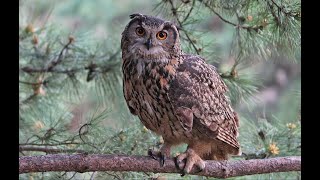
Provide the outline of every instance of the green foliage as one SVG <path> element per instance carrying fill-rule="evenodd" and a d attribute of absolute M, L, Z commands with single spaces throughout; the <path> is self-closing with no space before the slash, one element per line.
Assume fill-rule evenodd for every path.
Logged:
<path fill-rule="evenodd" d="M 258 0 L 215 1 L 203 0 L 158 0 L 155 5 L 152 1 L 134 1 L 125 0 L 118 2 L 97 0 L 93 1 L 48 1 L 31 0 L 19 2 L 19 146 L 29 145 L 40 147 L 51 147 L 59 149 L 66 153 L 75 153 L 79 150 L 94 153 L 138 155 L 146 155 L 149 148 L 160 148 L 163 140 L 142 126 L 138 118 L 131 115 L 123 98 L 122 85 L 120 41 L 122 30 L 129 20 L 129 15 L 136 12 L 160 16 L 175 22 L 180 28 L 182 47 L 185 52 L 202 55 L 210 63 L 215 65 L 229 88 L 228 96 L 240 116 L 240 143 L 244 155 L 235 159 L 267 158 L 277 156 L 301 155 L 301 136 L 300 125 L 300 58 L 301 24 L 300 1 Z M 97 179 L 143 179 L 160 176 L 170 179 L 182 178 L 177 174 L 162 174 L 127 172 L 97 172 L 83 173 L 47 172 L 24 174 L 20 175 L 20 179 L 89 179 L 93 177 Z M 275 173 L 232 178 L 229 179 L 300 179 L 300 173 L 293 172 L 289 173 Z M 34 151 L 21 151 L 19 155 L 37 155 L 45 153 Z M 186 146 L 182 145 L 173 149 L 172 155 L 185 150 Z M 197 176 L 186 175 L 183 179 L 214 179 Z M 263 92 L 269 92 L 268 96 L 263 96 Z M 287 72 L 283 79 L 283 71 Z"/>

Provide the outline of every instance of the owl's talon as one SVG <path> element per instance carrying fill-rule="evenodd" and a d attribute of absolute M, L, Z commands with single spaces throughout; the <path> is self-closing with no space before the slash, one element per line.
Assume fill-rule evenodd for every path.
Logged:
<path fill-rule="evenodd" d="M 178 160 L 175 162 L 177 169 L 181 170 L 182 171 L 183 171 L 186 164 L 186 159 L 182 159 L 184 160 Z"/>
<path fill-rule="evenodd" d="M 185 176 L 183 175 L 190 173 L 191 170 L 194 165 L 198 168 L 198 169 L 199 170 L 194 173 L 198 173 L 204 170 L 205 166 L 205 162 L 190 148 L 188 148 L 186 152 L 177 156 L 176 159 L 176 167 L 177 165 L 178 169 L 182 169 L 182 170 L 181 176 Z M 184 163 L 181 162 L 184 161 Z"/>
<path fill-rule="evenodd" d="M 183 170 L 185 164 L 185 160 L 184 158 L 184 163 L 181 163 L 183 162 L 176 157 L 174 157 L 174 161 L 175 165 L 178 170 Z"/>
<path fill-rule="evenodd" d="M 160 167 L 163 167 L 165 162 L 165 157 L 160 151 L 159 155 L 160 153 Z"/>
<path fill-rule="evenodd" d="M 177 157 L 172 158 L 174 159 L 174 162 L 177 169 L 179 169 L 178 160 L 177 162 Z"/>

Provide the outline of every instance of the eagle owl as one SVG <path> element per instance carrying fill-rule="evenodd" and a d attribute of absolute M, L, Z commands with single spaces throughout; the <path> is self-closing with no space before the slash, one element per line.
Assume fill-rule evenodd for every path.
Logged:
<path fill-rule="evenodd" d="M 230 105 L 229 101 L 225 94 L 227 87 L 217 72 L 214 66 L 206 63 L 204 59 L 199 56 L 184 53 L 181 49 L 178 30 L 174 23 L 150 16 L 139 14 L 130 15 L 131 20 L 125 28 L 122 34 L 121 45 L 122 53 L 123 91 L 125 99 L 131 113 L 138 116 L 144 126 L 159 135 L 163 137 L 164 142 L 159 152 L 149 151 L 149 154 L 160 161 L 160 165 L 164 166 L 165 158 L 170 156 L 170 150 L 172 146 L 184 143 L 188 144 L 187 150 L 175 158 L 176 165 L 181 169 L 183 174 L 189 173 L 194 165 L 201 171 L 205 168 L 205 160 L 227 160 L 229 155 L 241 155 L 240 144 L 237 139 L 238 135 L 239 120 L 236 114 Z"/>

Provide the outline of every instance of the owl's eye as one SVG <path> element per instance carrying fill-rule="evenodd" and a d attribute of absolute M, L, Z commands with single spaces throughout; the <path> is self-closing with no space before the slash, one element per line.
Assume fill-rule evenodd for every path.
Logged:
<path fill-rule="evenodd" d="M 145 34 L 145 30 L 141 27 L 137 27 L 136 30 L 136 34 L 140 36 L 143 36 Z"/>
<path fill-rule="evenodd" d="M 163 31 L 161 31 L 157 33 L 156 36 L 159 40 L 165 40 L 167 37 L 167 33 Z"/>

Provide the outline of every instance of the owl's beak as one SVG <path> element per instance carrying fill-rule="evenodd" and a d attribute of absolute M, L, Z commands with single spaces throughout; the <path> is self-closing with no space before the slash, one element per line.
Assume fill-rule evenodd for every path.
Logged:
<path fill-rule="evenodd" d="M 150 37 L 146 42 L 145 44 L 148 50 L 152 47 L 152 41 Z"/>

